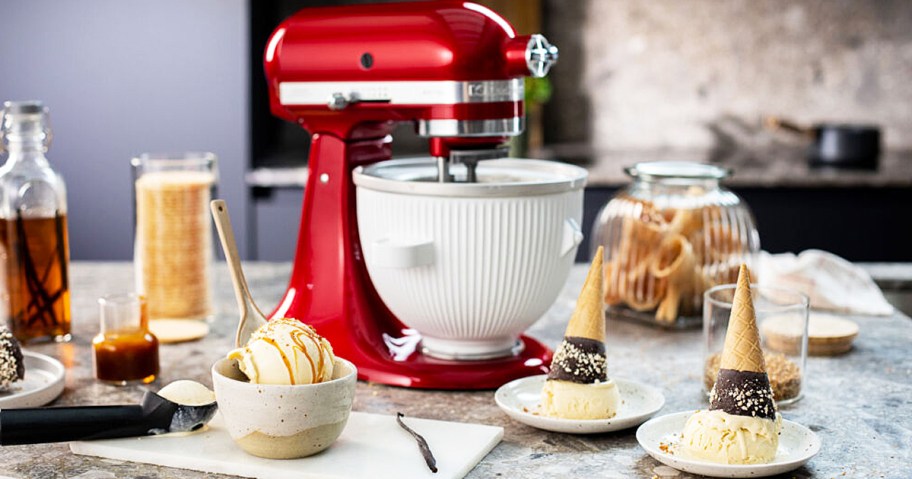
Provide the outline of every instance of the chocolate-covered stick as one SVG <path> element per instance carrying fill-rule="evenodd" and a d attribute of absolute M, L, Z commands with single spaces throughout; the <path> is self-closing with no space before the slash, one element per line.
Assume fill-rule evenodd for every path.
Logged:
<path fill-rule="evenodd" d="M 415 438 L 419 446 L 421 452 L 430 470 L 434 473 L 438 471 L 436 464 L 436 460 L 431 452 L 426 440 L 420 435 L 403 423 L 402 419 L 405 415 L 402 413 L 397 413 L 397 422 L 401 427 Z"/>

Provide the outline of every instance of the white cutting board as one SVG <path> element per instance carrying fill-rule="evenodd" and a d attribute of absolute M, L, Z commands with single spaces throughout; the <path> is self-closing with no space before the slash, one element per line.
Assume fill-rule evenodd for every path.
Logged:
<path fill-rule="evenodd" d="M 311 457 L 291 460 L 273 460 L 254 457 L 242 451 L 229 436 L 220 413 L 215 416 L 206 430 L 183 436 L 173 435 L 77 442 L 70 443 L 71 452 L 80 454 L 194 470 L 261 478 L 353 478 L 390 479 L 427 477 L 435 479 L 462 478 L 503 438 L 503 428 L 476 424 L 460 423 L 405 417 L 404 422 L 426 439 L 437 461 L 438 473 L 431 473 L 425 462 L 415 439 L 398 425 L 394 416 L 352 412 L 345 429 L 339 439 L 326 451 Z"/>

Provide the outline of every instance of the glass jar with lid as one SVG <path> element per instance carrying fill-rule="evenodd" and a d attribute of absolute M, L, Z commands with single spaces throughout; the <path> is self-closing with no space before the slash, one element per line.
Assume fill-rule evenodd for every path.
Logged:
<path fill-rule="evenodd" d="M 752 264 L 760 246 L 758 232 L 751 212 L 739 196 L 722 186 L 720 182 L 731 174 L 730 170 L 714 165 L 685 162 L 647 162 L 624 169 L 634 181 L 615 195 L 600 211 L 593 226 L 591 246 L 593 251 L 600 245 L 605 246 L 605 302 L 611 316 L 634 319 L 667 327 L 688 327 L 701 325 L 702 293 L 713 286 L 736 282 L 740 263 Z"/>

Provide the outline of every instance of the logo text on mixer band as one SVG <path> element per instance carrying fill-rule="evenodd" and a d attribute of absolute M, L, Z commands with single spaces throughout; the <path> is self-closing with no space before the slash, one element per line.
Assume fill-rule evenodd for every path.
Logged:
<path fill-rule="evenodd" d="M 465 83 L 466 102 L 486 102 L 509 101 L 515 101 L 522 98 L 523 83 L 521 79 L 515 80 L 495 81 L 473 81 Z"/>
<path fill-rule="evenodd" d="M 380 102 L 395 104 L 410 104 L 414 105 L 431 104 L 486 103 L 522 101 L 524 91 L 522 78 L 515 79 L 460 81 L 443 80 L 438 81 L 316 82 L 282 82 L 278 85 L 280 102 L 284 105 L 334 105 L 339 110 L 353 103 Z"/>

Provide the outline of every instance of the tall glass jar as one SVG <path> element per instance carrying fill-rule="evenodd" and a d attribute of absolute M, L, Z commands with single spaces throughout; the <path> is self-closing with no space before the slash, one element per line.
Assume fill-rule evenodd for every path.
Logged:
<path fill-rule="evenodd" d="M 0 254 L 5 273 L 0 275 L 6 282 L 4 290 L 10 328 L 17 339 L 25 343 L 43 340 L 68 341 L 71 337 L 71 315 L 68 279 L 69 250 L 68 243 L 66 190 L 62 178 L 52 169 L 45 156 L 51 137 L 47 109 L 40 101 L 4 102 L 0 145 L 8 152 L 8 158 L 0 170 Z"/>
<path fill-rule="evenodd" d="M 702 323 L 701 314 L 703 292 L 712 286 L 736 282 L 740 263 L 751 265 L 760 246 L 758 233 L 751 213 L 740 197 L 719 184 L 731 171 L 714 165 L 684 162 L 651 162 L 637 164 L 624 170 L 634 181 L 611 199 L 600 211 L 593 227 L 591 246 L 593 250 L 600 245 L 605 246 L 605 302 L 612 316 L 635 319 L 666 327 L 697 327 Z"/>
<path fill-rule="evenodd" d="M 211 263 L 213 256 L 212 225 L 208 206 L 217 181 L 216 155 L 205 152 L 188 152 L 173 154 L 142 154 L 132 160 L 134 183 L 136 226 L 134 251 L 137 292 L 145 297 L 150 320 L 196 320 L 209 319 L 213 314 Z"/>

